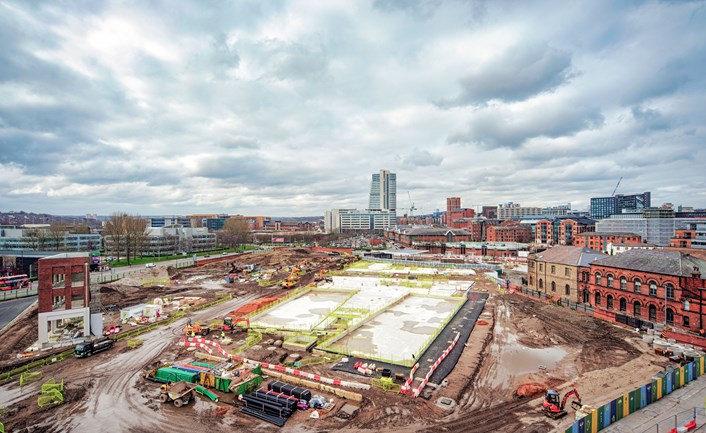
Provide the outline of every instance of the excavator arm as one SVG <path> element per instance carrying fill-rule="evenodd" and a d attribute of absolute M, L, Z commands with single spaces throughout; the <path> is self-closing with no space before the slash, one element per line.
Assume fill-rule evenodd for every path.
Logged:
<path fill-rule="evenodd" d="M 581 401 L 581 399 L 578 392 L 575 387 L 572 390 L 566 393 L 562 400 L 560 408 L 563 410 L 567 401 L 569 397 L 573 395 L 576 397 L 574 401 L 573 400 L 571 404 L 572 408 L 577 409 L 581 407 L 582 406 Z"/>

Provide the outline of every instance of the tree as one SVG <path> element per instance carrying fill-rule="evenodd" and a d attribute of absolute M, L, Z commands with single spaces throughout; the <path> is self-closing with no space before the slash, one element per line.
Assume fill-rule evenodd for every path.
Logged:
<path fill-rule="evenodd" d="M 138 215 L 126 216 L 125 223 L 125 238 L 126 252 L 128 264 L 130 263 L 131 252 L 133 257 L 138 257 L 144 250 L 147 238 L 146 230 L 147 228 L 147 221 Z"/>
<path fill-rule="evenodd" d="M 58 251 L 64 240 L 65 236 L 69 231 L 67 225 L 63 223 L 54 223 L 50 225 L 47 235 L 50 242 L 53 246 L 54 250 Z"/>
<path fill-rule="evenodd" d="M 250 233 L 250 226 L 244 218 L 240 217 L 232 217 L 225 221 L 221 234 L 222 243 L 232 247 L 240 245 L 248 240 Z"/>
<path fill-rule="evenodd" d="M 105 250 L 115 257 L 119 260 L 126 237 L 126 226 L 125 222 L 128 216 L 125 212 L 117 212 L 112 214 L 110 218 L 105 224 L 104 231 Z"/>

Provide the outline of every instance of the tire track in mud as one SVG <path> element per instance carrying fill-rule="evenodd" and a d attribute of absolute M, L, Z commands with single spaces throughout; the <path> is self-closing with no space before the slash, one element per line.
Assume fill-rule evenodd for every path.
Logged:
<path fill-rule="evenodd" d="M 164 426 L 168 425 L 171 432 L 191 433 L 201 425 L 195 415 L 192 423 L 188 417 L 179 417 L 179 424 L 171 424 L 169 415 L 162 410 L 155 410 L 153 403 L 158 400 L 152 400 L 144 396 L 138 388 L 138 381 L 144 380 L 141 376 L 142 369 L 169 347 L 175 345 L 179 338 L 173 332 L 184 327 L 188 319 L 183 318 L 161 328 L 156 329 L 144 335 L 144 343 L 138 348 L 118 354 L 105 362 L 94 364 L 86 370 L 73 369 L 74 374 L 68 373 L 65 380 L 70 383 L 91 381 L 91 386 L 81 404 L 72 409 L 70 414 L 62 420 L 62 414 L 56 413 L 51 424 L 61 431 L 82 431 L 91 432 L 103 430 L 114 431 L 164 431 Z M 195 321 L 201 321 L 224 315 L 235 308 L 257 298 L 259 294 L 251 294 L 210 308 L 193 314 L 191 318 Z"/>

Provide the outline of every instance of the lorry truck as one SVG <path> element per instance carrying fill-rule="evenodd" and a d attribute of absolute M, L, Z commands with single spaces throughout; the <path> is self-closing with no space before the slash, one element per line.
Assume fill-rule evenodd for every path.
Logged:
<path fill-rule="evenodd" d="M 114 346 L 115 340 L 108 338 L 103 338 L 93 341 L 85 341 L 75 346 L 74 351 L 74 356 L 78 358 L 83 358 L 91 356 L 96 353 L 105 350 L 109 349 Z"/>

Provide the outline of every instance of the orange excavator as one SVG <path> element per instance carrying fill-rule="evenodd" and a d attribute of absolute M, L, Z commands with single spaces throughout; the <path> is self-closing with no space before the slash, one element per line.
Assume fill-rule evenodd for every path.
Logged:
<path fill-rule="evenodd" d="M 571 407 L 575 410 L 582 408 L 581 400 L 577 390 L 574 387 L 572 390 L 568 391 L 560 402 L 560 394 L 554 390 L 547 390 L 542 406 L 542 410 L 545 415 L 553 419 L 558 419 L 568 414 L 564 409 L 567 401 L 572 395 L 575 396 L 575 400 L 572 400 Z"/>

